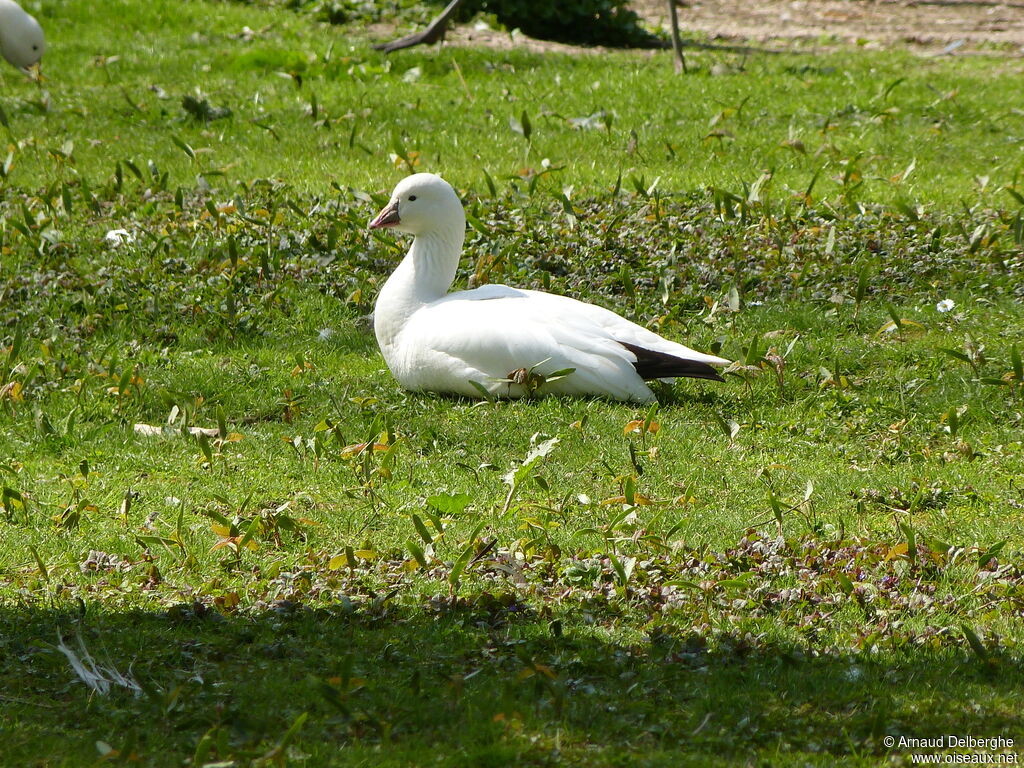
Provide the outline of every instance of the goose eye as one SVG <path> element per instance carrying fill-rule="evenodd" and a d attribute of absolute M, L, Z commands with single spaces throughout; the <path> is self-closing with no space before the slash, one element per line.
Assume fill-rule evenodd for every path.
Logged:
<path fill-rule="evenodd" d="M 415 201 L 417 198 L 417 196 L 415 195 L 410 195 L 408 198 L 409 201 Z"/>

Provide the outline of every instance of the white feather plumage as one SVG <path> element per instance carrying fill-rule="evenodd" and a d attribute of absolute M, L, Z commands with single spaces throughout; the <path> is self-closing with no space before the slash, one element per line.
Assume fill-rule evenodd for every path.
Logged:
<path fill-rule="evenodd" d="M 411 249 L 379 293 L 375 309 L 375 331 L 384 358 L 399 384 L 410 390 L 444 392 L 479 397 L 478 384 L 495 397 L 520 397 L 528 392 L 524 386 L 506 381 L 515 370 L 531 370 L 543 377 L 570 367 L 574 373 L 541 386 L 540 394 L 599 395 L 621 400 L 648 402 L 655 397 L 636 368 L 637 354 L 624 344 L 678 360 L 681 367 L 692 363 L 697 377 L 714 377 L 708 366 L 726 365 L 729 361 L 668 340 L 604 308 L 559 295 L 495 285 L 449 294 L 465 237 L 465 214 L 455 191 L 437 175 L 416 173 L 398 184 L 387 207 L 370 223 L 373 228 L 389 227 L 415 236 Z"/>
<path fill-rule="evenodd" d="M 10 64 L 19 69 L 24 70 L 38 63 L 45 52 L 45 38 L 42 28 L 35 18 L 22 9 L 20 5 L 12 0 L 0 0 L 0 53 Z"/>

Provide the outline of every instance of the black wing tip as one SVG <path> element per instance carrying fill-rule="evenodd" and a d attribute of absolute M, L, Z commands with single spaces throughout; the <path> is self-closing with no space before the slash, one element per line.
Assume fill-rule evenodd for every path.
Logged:
<path fill-rule="evenodd" d="M 674 374 L 677 376 L 685 376 L 683 377 L 711 380 L 721 382 L 725 382 L 725 379 L 718 372 L 718 371 L 709 365 L 705 364 L 698 364 L 701 365 L 706 365 L 708 370 L 704 371 L 694 372 L 682 374 Z"/>
<path fill-rule="evenodd" d="M 666 353 L 648 349 L 627 342 L 619 341 L 617 342 L 636 356 L 636 360 L 633 364 L 636 371 L 645 380 L 668 378 L 694 378 L 724 382 L 725 380 L 714 367 L 709 364 L 677 357 Z"/>

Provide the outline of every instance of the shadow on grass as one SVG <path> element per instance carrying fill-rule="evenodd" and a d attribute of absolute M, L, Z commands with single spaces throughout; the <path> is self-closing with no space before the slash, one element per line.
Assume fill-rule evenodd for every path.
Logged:
<path fill-rule="evenodd" d="M 427 603 L 421 608 L 331 606 L 317 609 L 286 603 L 258 615 L 226 615 L 197 604 L 158 612 L 89 608 L 80 614 L 36 608 L 0 609 L 0 710 L 7 765 L 82 765 L 98 759 L 98 741 L 115 750 L 106 756 L 147 765 L 175 765 L 276 756 L 282 761 L 313 765 L 372 764 L 526 765 L 584 761 L 592 765 L 750 764 L 752 757 L 771 764 L 875 764 L 887 754 L 885 735 L 1011 737 L 1021 744 L 1024 672 L 1007 657 L 986 665 L 958 650 L 921 650 L 839 657 L 726 636 L 708 645 L 700 638 L 659 634 L 623 646 L 603 639 L 617 620 L 613 615 L 536 614 L 517 603 L 484 595 L 468 608 Z M 106 697 L 89 692 L 56 646 L 59 633 L 82 662 L 90 654 L 98 670 L 114 668 L 143 686 L 137 695 L 116 685 Z M 284 735 L 306 712 L 307 716 L 290 739 Z"/>

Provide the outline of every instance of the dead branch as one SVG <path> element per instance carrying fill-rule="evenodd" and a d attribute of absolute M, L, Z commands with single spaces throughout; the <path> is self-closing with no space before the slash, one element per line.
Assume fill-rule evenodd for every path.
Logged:
<path fill-rule="evenodd" d="M 373 45 L 374 49 L 389 53 L 393 51 L 411 47 L 421 44 L 432 44 L 443 39 L 448 23 L 464 0 L 451 0 L 442 12 L 421 32 L 406 36 L 390 42 Z"/>

